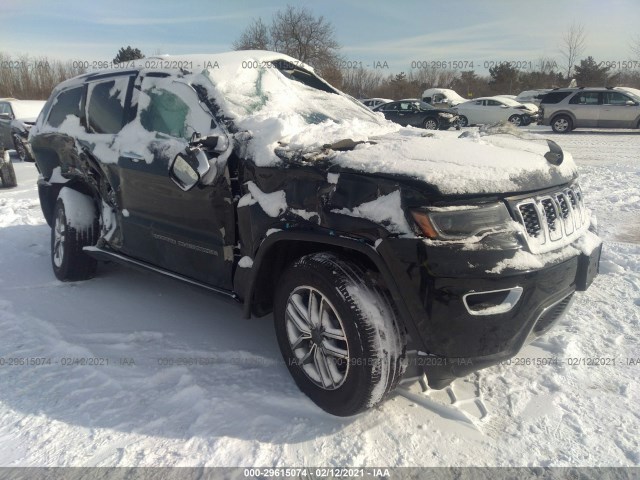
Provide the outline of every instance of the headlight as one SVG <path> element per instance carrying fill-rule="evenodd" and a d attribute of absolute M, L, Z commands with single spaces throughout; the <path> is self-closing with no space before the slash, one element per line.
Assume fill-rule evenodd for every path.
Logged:
<path fill-rule="evenodd" d="M 452 114 L 448 113 L 438 113 L 438 115 L 444 118 L 452 118 L 453 116 Z"/>
<path fill-rule="evenodd" d="M 478 207 L 450 207 L 422 210 L 412 210 L 411 214 L 424 235 L 431 239 L 452 240 L 458 240 L 490 232 L 508 229 L 512 219 L 505 205 L 501 203 L 497 203 L 486 206 Z"/>

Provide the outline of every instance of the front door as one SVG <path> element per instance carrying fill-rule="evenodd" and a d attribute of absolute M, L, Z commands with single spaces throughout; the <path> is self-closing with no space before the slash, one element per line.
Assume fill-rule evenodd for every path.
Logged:
<path fill-rule="evenodd" d="M 186 83 L 170 76 L 148 76 L 137 78 L 133 102 L 137 104 L 137 116 L 121 132 L 119 138 L 117 168 L 119 178 L 118 195 L 121 211 L 122 239 L 121 252 L 159 267 L 210 285 L 230 290 L 232 286 L 233 247 L 235 243 L 235 218 L 230 187 L 225 175 L 201 181 L 199 185 L 186 192 L 180 189 L 169 176 L 169 169 L 176 155 L 184 151 L 195 131 L 202 136 L 220 132 L 213 118 L 202 106 L 194 89 Z"/>
<path fill-rule="evenodd" d="M 613 128 L 634 128 L 636 119 L 640 112 L 640 108 L 637 103 L 630 97 L 620 92 L 614 91 L 603 92 L 603 100 L 598 122 L 598 127 Z"/>
<path fill-rule="evenodd" d="M 569 100 L 570 108 L 576 118 L 574 127 L 597 127 L 599 122 L 599 117 L 601 113 L 602 100 L 600 92 L 588 91 L 581 91 Z"/>

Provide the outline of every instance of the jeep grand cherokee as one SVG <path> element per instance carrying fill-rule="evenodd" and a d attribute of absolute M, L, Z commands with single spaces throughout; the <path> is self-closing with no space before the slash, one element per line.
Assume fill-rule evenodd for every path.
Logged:
<path fill-rule="evenodd" d="M 601 241 L 589 230 L 590 220 L 571 156 L 550 141 L 499 128 L 463 132 L 427 132 L 394 124 L 326 83 L 307 66 L 279 53 L 252 51 L 206 56 L 164 57 L 139 60 L 122 69 L 89 73 L 62 83 L 53 92 L 29 137 L 41 175 L 38 185 L 42 209 L 51 228 L 51 261 L 56 277 L 67 282 L 93 277 L 98 260 L 114 261 L 158 272 L 242 302 L 246 318 L 273 313 L 277 339 L 287 366 L 299 388 L 324 410 L 344 417 L 380 403 L 399 382 L 426 375 L 430 386 L 441 389 L 454 379 L 514 356 L 528 341 L 546 332 L 565 312 L 575 291 L 586 290 L 597 272 Z"/>

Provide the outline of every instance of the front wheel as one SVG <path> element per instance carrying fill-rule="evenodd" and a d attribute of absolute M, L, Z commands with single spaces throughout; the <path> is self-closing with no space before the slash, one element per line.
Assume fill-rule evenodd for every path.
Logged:
<path fill-rule="evenodd" d="M 76 191 L 68 188 L 63 188 L 56 202 L 54 213 L 54 220 L 51 232 L 51 258 L 54 274 L 60 281 L 74 281 L 85 280 L 92 277 L 95 273 L 98 262 L 83 251 L 83 247 L 96 245 L 99 229 L 98 220 L 95 207 L 91 198 Z"/>
<path fill-rule="evenodd" d="M 458 125 L 461 127 L 467 127 L 469 124 L 468 120 L 466 116 L 461 115 L 458 119 Z"/>
<path fill-rule="evenodd" d="M 440 127 L 439 126 L 438 120 L 432 118 L 428 118 L 423 122 L 423 126 L 425 129 L 432 130 L 436 130 Z"/>
<path fill-rule="evenodd" d="M 571 118 L 565 115 L 560 115 L 554 119 L 551 123 L 552 130 L 557 133 L 566 133 L 570 132 L 573 128 Z"/>
<path fill-rule="evenodd" d="M 351 416 L 378 404 L 395 388 L 404 370 L 405 340 L 386 292 L 375 283 L 370 272 L 356 264 L 329 253 L 319 253 L 305 256 L 294 263 L 284 274 L 276 293 L 274 312 L 276 335 L 285 362 L 298 387 L 315 403 L 330 414 L 341 416 Z"/>
<path fill-rule="evenodd" d="M 513 115 L 509 117 L 508 121 L 512 124 L 517 127 L 521 126 L 523 122 L 522 117 L 519 115 Z"/>

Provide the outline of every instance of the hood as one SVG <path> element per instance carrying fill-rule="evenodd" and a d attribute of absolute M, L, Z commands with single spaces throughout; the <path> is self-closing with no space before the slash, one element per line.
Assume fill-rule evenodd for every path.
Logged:
<path fill-rule="evenodd" d="M 506 132 L 478 132 L 461 136 L 454 132 L 437 132 L 425 134 L 417 129 L 403 129 L 397 132 L 378 137 L 354 146 L 352 150 L 331 153 L 331 162 L 351 171 L 360 171 L 364 173 L 400 176 L 424 182 L 430 189 L 446 195 L 501 194 L 535 191 L 568 183 L 577 178 L 577 170 L 570 153 L 562 152 L 562 162 L 556 166 L 546 158 L 557 153 L 557 145 L 554 149 L 546 140 L 540 137 L 525 138 Z"/>

